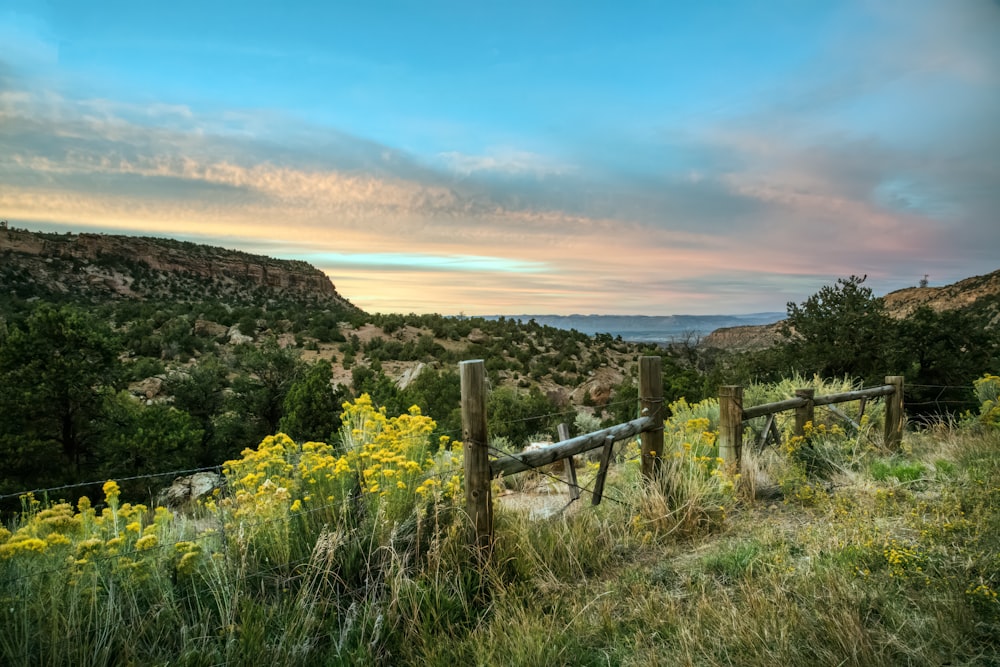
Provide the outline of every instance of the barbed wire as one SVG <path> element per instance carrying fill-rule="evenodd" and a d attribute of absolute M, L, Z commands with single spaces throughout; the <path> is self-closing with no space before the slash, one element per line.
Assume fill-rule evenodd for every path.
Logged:
<path fill-rule="evenodd" d="M 54 492 L 83 487 L 103 485 L 107 480 L 97 480 L 31 489 L 10 493 L 0 494 L 0 501 L 19 497 L 30 494 L 48 494 Z M 122 482 L 173 476 L 179 476 L 201 472 L 214 471 L 221 472 L 222 464 L 212 466 L 208 466 L 121 477 L 114 477 L 115 481 Z M 539 420 L 579 413 L 574 407 L 569 409 L 528 416 L 494 423 L 496 427 L 509 426 Z M 939 393 L 939 398 L 929 401 L 910 401 L 906 404 L 917 407 L 936 405 L 968 405 L 974 400 L 942 400 Z M 972 387 L 955 385 L 929 385 L 912 383 L 904 386 L 908 388 L 914 388 L 970 391 Z M 626 404 L 633 404 L 635 400 L 631 399 L 611 402 L 591 408 L 604 410 Z M 452 440 L 460 440 L 463 434 L 461 429 L 452 429 L 437 432 L 448 437 Z M 638 397 L 639 400 L 665 403 L 664 397 Z M 784 414 L 777 418 L 788 419 Z M 507 456 L 513 456 L 506 452 L 502 453 Z"/>
<path fill-rule="evenodd" d="M 47 494 L 51 492 L 89 486 L 101 486 L 111 479 L 118 482 L 122 482 L 170 476 L 178 476 L 200 472 L 221 470 L 222 464 L 211 466 L 178 470 L 122 477 L 110 477 L 99 481 L 81 482 L 50 487 L 32 489 L 14 493 L 0 494 L 0 500 L 19 497 L 30 494 Z"/>
<path fill-rule="evenodd" d="M 537 466 L 526 463 L 530 470 L 568 486 L 574 486 L 570 482 L 547 471 L 543 470 L 541 466 Z M 505 451 L 492 445 L 488 445 L 488 448 L 502 457 L 518 461 L 525 463 L 514 454 Z M 631 507 L 632 505 L 621 499 L 615 497 L 605 491 L 602 496 L 627 507 Z M 593 488 L 581 486 L 577 483 L 576 487 L 581 490 L 593 494 Z M 572 503 L 572 500 L 567 506 Z"/>
<path fill-rule="evenodd" d="M 224 538 L 225 528 L 225 519 L 224 512 L 220 512 L 218 527 L 223 528 L 222 532 L 216 532 L 213 526 L 202 532 L 184 539 L 156 545 L 145 549 L 136 549 L 89 559 L 88 563 L 104 563 L 151 552 L 173 549 L 179 544 L 197 542 L 214 538 Z M 273 523 L 288 522 L 298 517 L 311 514 L 341 505 L 346 501 L 342 499 L 337 502 L 327 502 L 317 506 L 276 517 L 249 522 L 242 522 L 236 527 L 250 530 Z M 78 564 L 74 564 L 45 570 L 40 570 L 9 579 L 0 581 L 0 586 L 11 585 L 28 578 L 50 574 L 56 574 L 68 571 Z"/>

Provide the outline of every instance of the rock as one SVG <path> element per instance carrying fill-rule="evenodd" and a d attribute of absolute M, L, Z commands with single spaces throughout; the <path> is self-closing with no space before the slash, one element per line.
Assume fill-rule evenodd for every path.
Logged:
<path fill-rule="evenodd" d="M 249 343 L 253 342 L 253 337 L 241 333 L 238 325 L 233 325 L 228 330 L 228 335 L 229 343 L 235 345 Z"/>
<path fill-rule="evenodd" d="M 467 336 L 467 340 L 471 343 L 476 344 L 485 344 L 491 342 L 491 337 L 480 329 L 478 328 L 473 328 Z"/>
<path fill-rule="evenodd" d="M 780 329 L 782 322 L 772 324 L 762 325 L 746 325 L 716 329 L 700 340 L 699 347 L 740 351 L 750 351 L 766 349 L 772 347 L 783 339 Z"/>
<path fill-rule="evenodd" d="M 134 394 L 147 399 L 152 399 L 158 396 L 162 393 L 163 385 L 163 379 L 159 377 L 150 377 L 129 386 L 130 391 Z"/>
<path fill-rule="evenodd" d="M 222 486 L 222 476 L 212 472 L 200 472 L 189 476 L 177 478 L 170 486 L 160 491 L 156 498 L 157 505 L 169 508 L 178 508 L 203 498 Z"/>
<path fill-rule="evenodd" d="M 207 320 L 197 319 L 194 324 L 194 334 L 200 336 L 209 336 L 214 338 L 227 335 L 229 330 L 226 326 L 218 323 Z"/>
<path fill-rule="evenodd" d="M 400 378 L 396 381 L 396 385 L 400 390 L 404 390 L 422 373 L 426 366 L 423 362 L 419 362 L 416 366 L 406 369 Z"/>

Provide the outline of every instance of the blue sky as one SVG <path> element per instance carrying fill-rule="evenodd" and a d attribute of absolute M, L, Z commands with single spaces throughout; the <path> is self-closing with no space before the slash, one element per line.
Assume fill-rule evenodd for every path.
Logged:
<path fill-rule="evenodd" d="M 926 273 L 936 285 L 1000 269 L 1000 4 L 996 0 L 690 3 L 674 2 L 282 2 L 81 2 L 0 0 L 0 217 L 19 227 L 165 235 L 313 262 L 328 273 L 342 293 L 366 310 L 481 314 L 554 313 L 731 313 L 778 310 L 849 274 L 865 274 L 879 293 L 914 284 Z"/>

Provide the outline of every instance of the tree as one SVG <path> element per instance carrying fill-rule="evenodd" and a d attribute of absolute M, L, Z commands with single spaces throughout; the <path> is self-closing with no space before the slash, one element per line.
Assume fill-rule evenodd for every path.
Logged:
<path fill-rule="evenodd" d="M 279 429 L 298 442 L 309 441 L 332 442 L 333 438 L 340 426 L 341 405 L 347 397 L 343 391 L 332 387 L 332 369 L 329 361 L 321 360 L 311 366 L 304 375 L 293 383 L 286 394 L 283 407 L 284 413 L 279 423 Z"/>
<path fill-rule="evenodd" d="M 121 392 L 107 401 L 96 448 L 100 463 L 98 467 L 102 475 L 109 477 L 140 475 L 192 467 L 197 464 L 203 434 L 195 418 L 185 412 L 168 405 L 159 404 L 146 406 L 137 401 L 126 392 Z"/>
<path fill-rule="evenodd" d="M 293 384 L 302 374 L 304 366 L 296 350 L 281 348 L 272 336 L 258 347 L 250 346 L 240 346 L 237 366 L 241 373 L 232 383 L 233 395 L 231 404 L 233 411 L 255 426 L 252 437 L 263 437 L 277 432 L 283 412 L 286 395 Z"/>
<path fill-rule="evenodd" d="M 30 315 L 22 325 L 13 327 L 0 347 L 0 456 L 29 477 L 51 479 L 67 478 L 79 473 L 91 454 L 97 422 L 107 395 L 114 392 L 122 376 L 118 345 L 108 326 L 82 311 L 70 307 L 54 308 L 46 304 Z M 52 454 L 64 462 L 61 473 L 52 470 Z"/>
<path fill-rule="evenodd" d="M 165 384 L 166 392 L 173 396 L 173 406 L 187 413 L 197 421 L 202 435 L 202 443 L 199 461 L 202 465 L 211 465 L 220 462 L 229 452 L 236 453 L 249 443 L 224 440 L 231 432 L 217 429 L 217 421 L 224 408 L 229 369 L 213 356 L 204 356 L 193 366 L 184 373 L 174 373 L 169 376 Z"/>
<path fill-rule="evenodd" d="M 868 382 L 879 381 L 893 370 L 887 367 L 887 344 L 891 337 L 893 322 L 886 313 L 882 299 L 874 297 L 871 289 L 863 285 L 866 277 L 852 276 L 846 279 L 838 279 L 836 285 L 824 287 L 800 305 L 791 302 L 787 304 L 787 318 L 781 330 L 786 339 L 785 350 L 793 366 L 800 371 L 830 377 L 847 376 L 861 378 Z"/>
<path fill-rule="evenodd" d="M 524 447 L 528 442 L 530 437 L 539 433 L 554 434 L 556 422 L 558 421 L 557 406 L 535 386 L 526 395 L 510 387 L 502 386 L 491 392 L 487 400 L 488 430 L 491 437 L 505 437 L 516 447 Z"/>
<path fill-rule="evenodd" d="M 907 386 L 907 400 L 916 412 L 960 411 L 977 407 L 977 403 L 968 389 L 982 373 L 993 368 L 996 361 L 997 335 L 984 327 L 985 323 L 972 315 L 955 309 L 937 312 L 926 306 L 922 306 L 899 323 L 892 347 L 893 366 L 905 375 Z"/>
<path fill-rule="evenodd" d="M 408 407 L 415 404 L 421 407 L 423 414 L 430 416 L 437 422 L 437 435 L 447 435 L 454 439 L 459 439 L 462 427 L 461 418 L 461 391 L 459 374 L 450 368 L 438 370 L 426 367 L 401 393 L 400 402 Z"/>

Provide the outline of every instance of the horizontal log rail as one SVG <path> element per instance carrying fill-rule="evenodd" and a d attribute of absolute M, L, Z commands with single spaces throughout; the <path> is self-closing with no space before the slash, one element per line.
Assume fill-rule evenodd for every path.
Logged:
<path fill-rule="evenodd" d="M 754 418 L 768 415 L 787 410 L 796 409 L 807 404 L 807 399 L 797 397 L 780 401 L 755 406 L 748 408 L 742 410 L 742 421 L 746 421 Z"/>
<path fill-rule="evenodd" d="M 490 461 L 491 476 L 509 475 L 537 468 L 605 445 L 608 440 L 617 441 L 629 438 L 636 435 L 663 427 L 653 417 L 642 417 L 634 420 L 565 440 L 551 445 L 513 454 L 503 454 L 500 458 Z"/>
<path fill-rule="evenodd" d="M 892 395 L 895 391 L 895 385 L 887 385 L 877 387 L 816 397 L 813 401 L 815 405 L 826 405 L 857 400 L 864 398 L 872 398 Z"/>
<path fill-rule="evenodd" d="M 878 387 L 813 397 L 812 403 L 816 406 L 833 404 L 869 398 L 891 395 L 896 391 L 894 385 L 883 385 Z M 797 397 L 789 399 L 758 405 L 743 409 L 743 421 L 787 410 L 801 408 L 807 404 L 808 399 Z"/>
<path fill-rule="evenodd" d="M 871 398 L 886 396 L 883 435 L 884 446 L 893 451 L 900 447 L 905 419 L 903 400 L 905 378 L 901 376 L 886 376 L 884 385 L 859 390 L 816 396 L 813 388 L 797 388 L 795 397 L 780 401 L 743 408 L 743 387 L 739 385 L 727 385 L 719 388 L 719 433 L 718 442 L 719 452 L 726 466 L 738 471 L 741 464 L 744 423 L 755 418 L 771 415 L 759 444 L 761 448 L 765 445 L 773 428 L 773 414 L 788 410 L 795 410 L 794 436 L 804 436 L 808 424 L 814 420 L 814 407 L 859 400 L 861 404 L 860 410 L 863 414 L 865 402 Z M 831 407 L 842 419 L 848 417 Z"/>

